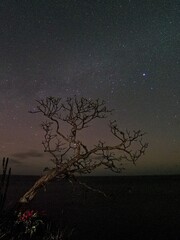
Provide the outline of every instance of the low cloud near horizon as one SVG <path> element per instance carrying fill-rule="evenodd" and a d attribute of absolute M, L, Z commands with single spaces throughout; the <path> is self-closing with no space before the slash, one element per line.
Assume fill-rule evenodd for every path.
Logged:
<path fill-rule="evenodd" d="M 10 164 L 14 164 L 18 165 L 19 164 L 24 164 L 22 162 L 16 159 L 12 159 L 11 157 L 10 162 Z"/>
<path fill-rule="evenodd" d="M 12 154 L 12 158 L 13 157 L 20 159 L 36 158 L 42 157 L 45 155 L 41 152 L 36 151 L 38 150 L 30 150 L 26 152 L 19 152 Z M 17 160 L 12 160 L 15 161 Z"/>

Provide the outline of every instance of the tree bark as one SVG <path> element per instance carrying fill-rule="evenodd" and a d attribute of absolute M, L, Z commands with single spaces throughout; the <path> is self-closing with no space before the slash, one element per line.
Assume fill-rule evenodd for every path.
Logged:
<path fill-rule="evenodd" d="M 45 175 L 43 176 L 35 182 L 35 183 L 23 196 L 19 199 L 19 203 L 28 203 L 34 198 L 37 193 L 39 189 L 46 185 L 47 183 L 51 181 L 58 175 L 59 175 L 59 171 L 56 170 L 58 169 L 54 169 L 52 170 Z"/>

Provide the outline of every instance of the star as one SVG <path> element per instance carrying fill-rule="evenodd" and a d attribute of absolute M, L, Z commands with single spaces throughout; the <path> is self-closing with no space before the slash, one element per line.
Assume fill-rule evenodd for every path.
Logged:
<path fill-rule="evenodd" d="M 0 25 L 2 32 L 0 39 L 1 52 L 0 57 L 0 130 L 1 135 L 0 146 L 4 146 L 4 141 L 16 143 L 5 152 L 9 157 L 9 152 L 16 152 L 23 142 L 24 151 L 34 147 L 36 142 L 42 144 L 43 131 L 39 126 L 45 119 L 37 114 L 29 114 L 29 111 L 37 112 L 35 100 L 40 100 L 50 96 L 64 98 L 74 96 L 105 100 L 110 109 L 114 109 L 117 113 L 114 117 L 124 127 L 134 131 L 136 127 L 147 131 L 147 141 L 151 147 L 147 155 L 148 165 L 144 164 L 144 175 L 149 165 L 155 170 L 157 165 L 153 159 L 158 159 L 157 164 L 169 161 L 168 156 L 172 155 L 171 163 L 175 165 L 179 152 L 175 154 L 172 145 L 162 149 L 162 146 L 167 144 L 166 140 L 176 136 L 176 144 L 178 149 L 180 142 L 179 130 L 180 104 L 179 60 L 178 50 L 178 32 L 179 26 L 178 22 L 179 14 L 175 0 L 170 5 L 168 0 L 153 1 L 152 5 L 147 0 L 138 5 L 138 0 L 116 1 L 60 1 L 46 0 L 46 5 L 37 0 L 32 6 L 31 1 L 26 1 L 25 7 L 10 1 L 5 1 L 1 10 L 1 18 Z M 152 144 L 161 137 L 161 144 L 156 146 L 161 156 L 156 156 Z M 94 134 L 87 135 L 87 142 L 92 140 Z M 167 129 L 170 119 L 172 120 L 171 128 Z M 37 163 L 31 162 L 34 171 Z M 32 132 L 31 138 L 26 136 Z M 113 140 L 110 135 L 109 141 Z"/>

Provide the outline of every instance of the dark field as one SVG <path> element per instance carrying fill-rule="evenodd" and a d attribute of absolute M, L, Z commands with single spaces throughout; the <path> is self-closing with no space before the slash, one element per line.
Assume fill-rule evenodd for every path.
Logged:
<path fill-rule="evenodd" d="M 84 191 L 77 186 L 73 188 L 69 183 L 63 182 L 54 182 L 48 185 L 46 192 L 42 190 L 31 203 L 32 209 L 45 210 L 50 218 L 55 222 L 59 222 L 61 226 L 75 229 L 72 239 L 85 240 L 93 240 L 120 239 L 124 240 L 133 239 L 141 239 L 145 240 L 154 239 L 180 239 L 180 176 L 148 176 L 144 177 L 85 177 L 80 179 L 91 186 L 102 190 L 108 194 L 110 194 L 110 198 L 106 198 L 97 193 Z M 11 204 L 21 196 L 33 183 L 38 177 L 33 177 L 11 176 L 10 183 L 7 199 L 7 205 Z"/>

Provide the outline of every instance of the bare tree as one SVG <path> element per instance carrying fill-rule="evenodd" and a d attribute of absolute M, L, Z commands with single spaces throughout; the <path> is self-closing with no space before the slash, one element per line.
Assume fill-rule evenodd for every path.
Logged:
<path fill-rule="evenodd" d="M 104 119 L 113 111 L 106 109 L 105 102 L 98 99 L 94 100 L 88 99 L 83 97 L 79 98 L 76 97 L 72 98 L 67 98 L 64 102 L 61 98 L 49 97 L 43 100 L 37 100 L 37 109 L 31 113 L 42 113 L 47 120 L 41 124 L 44 131 L 44 139 L 42 143 L 44 147 L 44 151 L 48 153 L 52 156 L 51 160 L 54 164 L 54 168 L 50 169 L 44 176 L 40 177 L 30 189 L 24 195 L 18 202 L 27 203 L 32 200 L 38 191 L 38 190 L 57 177 L 62 178 L 66 178 L 70 181 L 78 181 L 77 175 L 90 173 L 99 167 L 105 166 L 105 168 L 117 173 L 121 172 L 123 168 L 123 162 L 128 161 L 134 163 L 144 154 L 147 147 L 147 143 L 143 143 L 142 138 L 144 134 L 140 130 L 131 132 L 129 131 L 121 131 L 118 127 L 116 121 L 109 121 L 109 130 L 116 140 L 116 144 L 107 144 L 104 142 L 99 140 L 94 146 L 89 147 L 80 138 L 79 133 L 89 126 L 95 119 Z M 92 189 L 85 184 L 78 182 L 88 188 Z"/>

